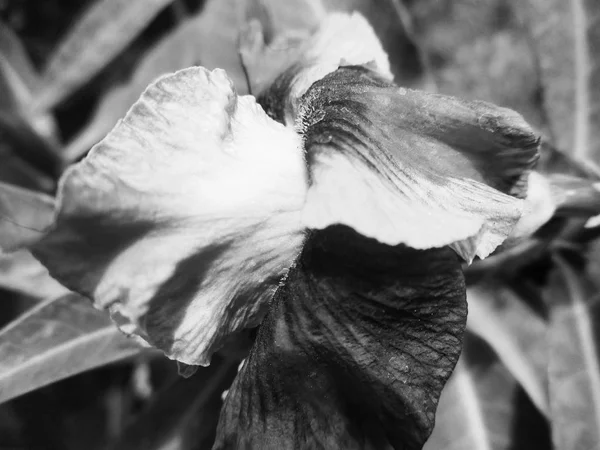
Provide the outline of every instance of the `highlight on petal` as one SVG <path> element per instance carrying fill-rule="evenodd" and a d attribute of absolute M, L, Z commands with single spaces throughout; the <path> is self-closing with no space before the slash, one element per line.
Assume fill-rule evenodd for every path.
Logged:
<path fill-rule="evenodd" d="M 355 12 L 350 14 L 344 13 L 331 13 L 327 15 L 311 38 L 306 41 L 299 51 L 295 46 L 290 50 L 296 60 L 289 69 L 282 73 L 260 98 L 261 104 L 265 105 L 270 115 L 289 125 L 293 125 L 297 114 L 298 102 L 301 96 L 305 94 L 312 84 L 341 67 L 358 65 L 367 66 L 386 80 L 393 79 L 387 55 L 369 23 L 361 14 Z"/>
<path fill-rule="evenodd" d="M 302 219 L 309 228 L 321 229 L 334 224 L 345 224 L 364 235 L 390 245 L 405 244 L 418 250 L 451 245 L 468 262 L 476 256 L 484 258 L 506 239 L 521 216 L 529 172 L 537 160 L 538 139 L 518 113 L 483 102 L 467 102 L 450 97 L 399 88 L 366 68 L 348 67 L 339 69 L 313 84 L 300 101 L 298 128 L 302 130 L 311 171 L 311 183 Z"/>
<path fill-rule="evenodd" d="M 303 254 L 274 299 L 268 314 L 259 328 L 256 342 L 227 395 L 221 413 L 215 449 L 315 449 L 380 450 L 392 448 L 411 450 L 421 449 L 432 430 L 439 395 L 459 357 L 466 320 L 466 296 L 459 257 L 448 248 L 419 251 L 402 246 L 390 247 L 361 236 L 346 227 L 338 226 L 314 233 L 307 241 Z"/>
<path fill-rule="evenodd" d="M 104 140 L 94 147 L 87 158 L 69 170 L 60 182 L 58 216 L 55 227 L 34 249 L 34 253 L 64 285 L 94 299 L 98 308 L 106 308 L 125 332 L 138 334 L 172 358 L 191 365 L 207 365 L 212 352 L 220 347 L 231 333 L 258 323 L 274 290 L 299 251 L 303 238 L 299 211 L 304 203 L 307 186 L 305 162 L 299 138 L 290 130 L 268 118 L 251 96 L 237 97 L 231 82 L 223 71 L 193 67 L 161 78 L 148 88 L 126 116 Z"/>

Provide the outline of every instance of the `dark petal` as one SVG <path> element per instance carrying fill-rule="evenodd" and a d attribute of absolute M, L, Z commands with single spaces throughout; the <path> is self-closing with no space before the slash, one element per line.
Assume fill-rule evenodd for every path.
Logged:
<path fill-rule="evenodd" d="M 390 247 L 359 235 L 347 227 L 337 226 L 315 233 L 308 242 L 296 267 L 291 270 L 285 285 L 281 286 L 258 333 L 257 341 L 228 394 L 222 411 L 215 449 L 406 449 L 420 449 L 432 430 L 439 395 L 459 356 L 466 317 L 465 287 L 458 256 L 448 248 L 419 251 L 402 246 Z"/>
<path fill-rule="evenodd" d="M 451 97 L 400 88 L 365 67 L 343 67 L 314 83 L 300 101 L 298 127 L 304 132 L 305 144 L 311 166 L 312 183 L 304 213 L 304 222 L 308 227 L 321 229 L 336 223 L 348 225 L 365 235 L 391 245 L 402 243 L 420 249 L 442 246 L 469 239 L 470 256 L 485 257 L 507 237 L 520 217 L 522 204 L 516 199 L 526 197 L 528 174 L 538 158 L 538 138 L 518 113 L 483 102 L 468 102 Z"/>

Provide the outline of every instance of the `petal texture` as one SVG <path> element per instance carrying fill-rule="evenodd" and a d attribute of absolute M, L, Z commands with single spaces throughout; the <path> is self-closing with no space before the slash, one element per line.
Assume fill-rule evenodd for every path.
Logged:
<path fill-rule="evenodd" d="M 260 327 L 255 345 L 228 393 L 222 410 L 215 449 L 399 449 L 407 450 L 420 449 L 432 430 L 439 395 L 459 356 L 466 319 L 465 287 L 458 256 L 449 248 L 419 251 L 402 246 L 390 247 L 361 236 L 346 227 L 337 226 L 318 232 L 308 241 L 298 265 L 291 270 L 285 285 L 278 291 L 267 316 Z"/>
<path fill-rule="evenodd" d="M 331 13 L 320 23 L 317 31 L 300 48 L 292 46 L 288 52 L 293 55 L 287 61 L 297 60 L 273 82 L 268 90 L 261 95 L 260 100 L 271 116 L 282 122 L 293 123 L 299 108 L 299 100 L 314 83 L 341 67 L 356 65 L 368 66 L 386 80 L 393 80 L 388 58 L 372 28 L 364 17 L 358 13 Z M 267 47 L 256 46 L 255 56 L 253 58 L 250 52 L 246 52 L 246 59 L 260 61 L 276 55 Z M 283 62 L 283 56 L 278 57 Z"/>
<path fill-rule="evenodd" d="M 320 229 L 338 223 L 350 226 L 360 233 L 391 245 L 402 243 L 417 249 L 433 248 L 456 243 L 455 248 L 469 262 L 475 255 L 486 257 L 509 235 L 521 214 L 521 198 L 526 196 L 528 172 L 537 160 L 538 138 L 521 117 L 513 111 L 482 102 L 467 102 L 450 97 L 399 88 L 365 67 L 346 67 L 339 69 L 313 84 L 301 100 L 296 125 L 303 133 L 311 170 L 312 182 L 303 216 L 304 223 L 309 227 Z"/>
<path fill-rule="evenodd" d="M 138 334 L 171 357 L 187 364 L 207 365 L 211 353 L 222 345 L 231 332 L 257 324 L 281 277 L 296 257 L 303 239 L 299 218 L 306 191 L 306 170 L 300 141 L 292 131 L 269 119 L 251 96 L 237 97 L 231 82 L 223 71 L 195 67 L 161 78 L 149 87 L 127 115 L 103 141 L 94 147 L 87 158 L 67 172 L 60 184 L 58 219 L 53 231 L 35 247 L 35 254 L 49 269 L 52 275 L 68 287 L 94 299 L 96 306 L 107 309 L 125 332 Z"/>

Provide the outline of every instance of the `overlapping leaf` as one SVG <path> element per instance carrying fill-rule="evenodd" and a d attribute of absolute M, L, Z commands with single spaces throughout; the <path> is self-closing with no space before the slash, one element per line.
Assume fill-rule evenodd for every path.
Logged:
<path fill-rule="evenodd" d="M 600 359 L 598 335 L 598 319 L 600 311 L 600 302 L 596 291 L 587 280 L 583 279 L 563 257 L 557 255 L 555 259 L 558 271 L 547 290 L 547 299 L 552 308 L 549 338 L 549 387 L 551 395 L 551 413 L 554 443 L 557 449 L 566 450 L 600 449 Z"/>
<path fill-rule="evenodd" d="M 108 318 L 104 313 L 95 310 L 87 300 L 75 294 L 70 294 L 41 303 L 10 324 L 0 331 L 0 403 L 32 390 L 75 374 L 138 354 L 142 348 L 134 341 L 124 336 Z"/>
<path fill-rule="evenodd" d="M 504 364 L 528 394 L 533 402 L 543 414 L 549 414 L 546 372 L 547 360 L 546 332 L 547 327 L 543 320 L 538 316 L 520 299 L 511 291 L 501 286 L 479 286 L 468 289 L 469 315 L 467 325 L 469 330 L 483 339 L 492 347 Z"/>
<path fill-rule="evenodd" d="M 234 82 L 239 95 L 247 93 L 245 77 L 237 51 L 237 40 L 239 30 L 237 0 L 209 0 L 200 13 L 183 24 L 161 41 L 143 57 L 131 79 L 127 84 L 116 87 L 105 95 L 88 124 L 66 145 L 65 158 L 72 161 L 77 159 L 109 132 L 152 81 L 161 75 L 195 65 L 201 65 L 207 68 L 223 68 Z"/>
<path fill-rule="evenodd" d="M 42 82 L 35 105 L 40 109 L 50 108 L 71 94 L 100 70 L 131 42 L 163 8 L 173 0 L 97 0 L 67 35 L 51 57 L 43 74 Z"/>
<path fill-rule="evenodd" d="M 32 243 L 38 240 L 53 222 L 54 218 L 54 200 L 49 196 L 13 186 L 0 182 L 0 250 L 12 250 Z"/>
<path fill-rule="evenodd" d="M 454 372 L 441 396 L 434 430 L 423 450 L 511 450 L 513 443 L 511 425 L 516 415 L 514 399 L 517 383 L 510 373 L 494 355 L 490 348 L 475 342 L 472 336 L 467 335 L 465 350 Z"/>
<path fill-rule="evenodd" d="M 530 10 L 529 21 L 536 48 L 543 81 L 543 94 L 547 113 L 553 138 L 559 148 L 580 160 L 592 159 L 597 165 L 600 160 L 600 51 L 600 34 L 597 30 L 600 22 L 600 2 L 593 0 L 529 0 Z"/>

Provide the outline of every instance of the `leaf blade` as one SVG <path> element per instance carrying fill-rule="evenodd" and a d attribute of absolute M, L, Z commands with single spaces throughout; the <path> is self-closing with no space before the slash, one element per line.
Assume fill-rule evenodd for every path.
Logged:
<path fill-rule="evenodd" d="M 52 107 L 71 94 L 99 71 L 133 40 L 159 12 L 173 0 L 97 0 L 81 19 L 71 30 L 51 57 L 42 76 L 42 84 L 36 102 L 37 109 L 46 109 Z"/>
<path fill-rule="evenodd" d="M 122 335 L 107 317 L 87 304 L 83 298 L 75 294 L 69 294 L 39 304 L 0 331 L 0 403 L 32 390 L 75 374 L 132 356 L 140 352 L 141 348 L 138 344 Z"/>
<path fill-rule="evenodd" d="M 557 266 L 559 276 L 554 279 L 548 290 L 549 301 L 553 304 L 549 339 L 550 343 L 549 378 L 551 397 L 551 409 L 553 425 L 553 439 L 557 448 L 568 450 L 599 448 L 600 444 L 600 360 L 597 333 L 593 318 L 598 312 L 599 304 L 597 296 L 590 296 L 583 281 L 564 258 L 557 254 L 553 258 Z"/>
<path fill-rule="evenodd" d="M 39 239 L 44 235 L 44 231 L 50 227 L 54 220 L 54 201 L 52 197 L 0 182 L 0 249 L 11 251 L 23 246 L 31 244 Z"/>
<path fill-rule="evenodd" d="M 579 160 L 590 160 L 598 164 L 600 159 L 600 54 L 597 50 L 600 45 L 600 35 L 595 30 L 600 17 L 600 3 L 587 0 L 529 0 L 531 10 L 530 25 L 538 56 L 544 91 L 545 108 L 548 116 L 551 133 L 558 147 Z"/>

